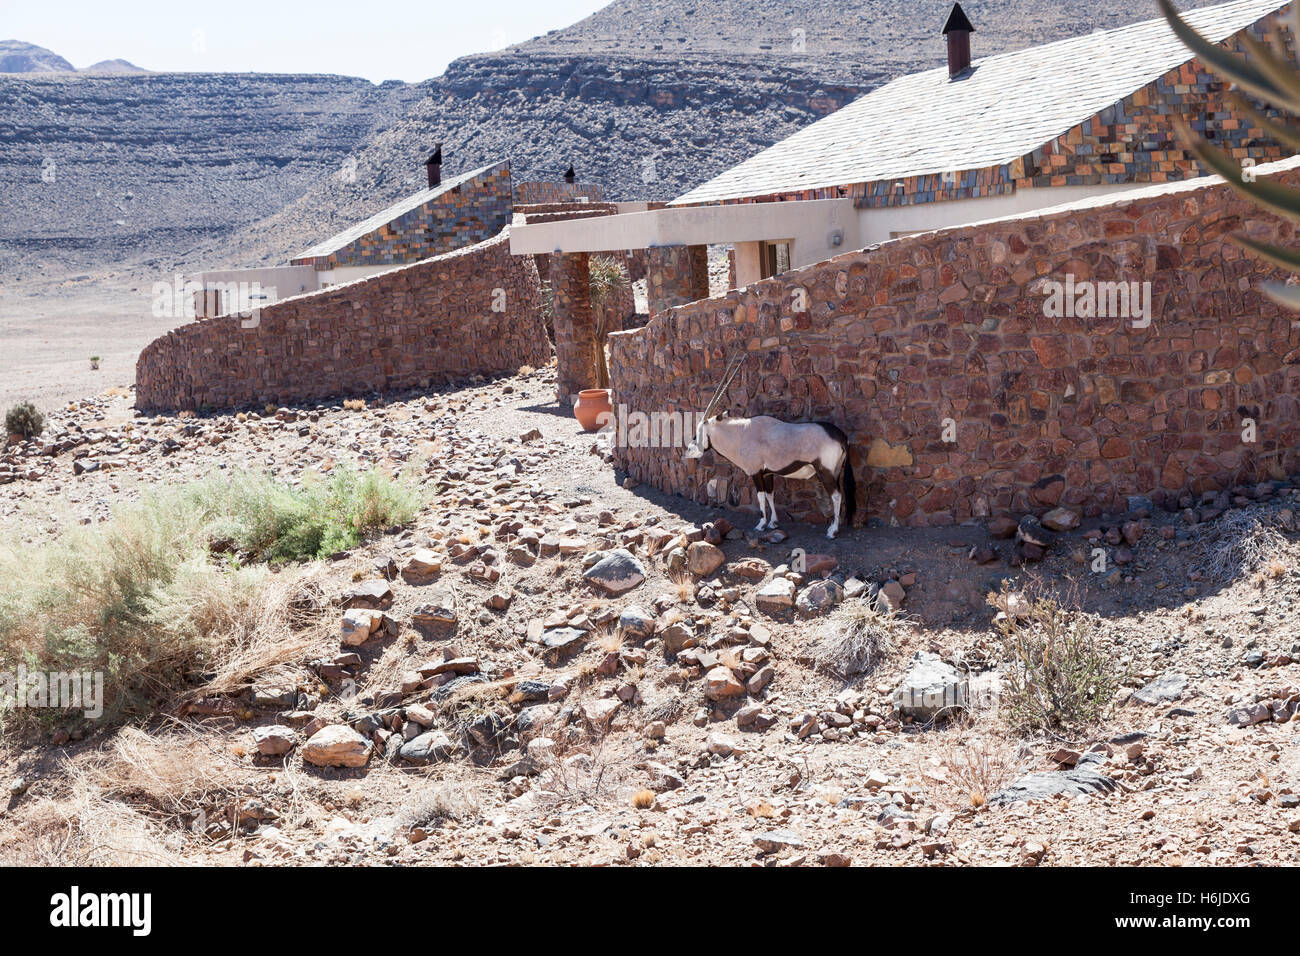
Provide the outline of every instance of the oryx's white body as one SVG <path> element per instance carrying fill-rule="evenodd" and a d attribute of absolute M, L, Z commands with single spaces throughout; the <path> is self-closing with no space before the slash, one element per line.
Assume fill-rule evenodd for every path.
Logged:
<path fill-rule="evenodd" d="M 827 423 L 788 423 L 769 416 L 757 416 L 752 418 L 707 418 L 697 429 L 695 440 L 686 451 L 686 458 L 698 458 L 711 447 L 747 474 L 755 484 L 761 519 L 755 530 L 776 528 L 777 520 L 773 489 L 775 475 L 800 479 L 819 478 L 831 499 L 832 518 L 827 537 L 834 537 L 839 529 L 842 505 L 846 505 L 845 521 L 852 521 L 856 494 L 846 435 L 835 426 Z"/>

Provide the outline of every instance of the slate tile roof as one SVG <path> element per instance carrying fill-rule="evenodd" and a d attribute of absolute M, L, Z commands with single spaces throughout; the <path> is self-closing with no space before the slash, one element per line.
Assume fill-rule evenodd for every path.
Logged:
<path fill-rule="evenodd" d="M 494 163 L 462 174 L 442 182 L 439 186 L 427 188 L 404 198 L 397 203 L 377 213 L 363 221 L 317 244 L 294 257 L 293 262 L 309 259 L 328 256 L 351 245 L 363 237 L 467 183 L 504 164 Z"/>
<path fill-rule="evenodd" d="M 894 80 L 674 200 L 671 205 L 701 204 L 915 176 L 980 169 L 1009 163 L 1035 150 L 1193 57 L 1161 18 L 976 60 L 966 76 L 951 81 L 946 66 Z M 1282 0 L 1236 0 L 1183 14 L 1185 20 L 1211 40 L 1220 42 L 1286 5 Z M 943 57 L 942 39 L 935 37 L 936 61 Z"/>

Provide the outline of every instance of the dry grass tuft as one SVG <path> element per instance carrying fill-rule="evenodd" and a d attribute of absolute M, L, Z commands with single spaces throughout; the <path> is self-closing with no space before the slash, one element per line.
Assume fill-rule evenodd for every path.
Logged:
<path fill-rule="evenodd" d="M 842 605 L 820 630 L 820 636 L 814 652 L 814 662 L 818 670 L 847 682 L 872 671 L 898 644 L 906 625 L 901 615 L 885 612 L 868 603 L 849 602 Z"/>
<path fill-rule="evenodd" d="M 633 795 L 632 802 L 633 808 L 645 810 L 653 808 L 657 797 L 653 791 L 646 789 L 642 789 L 636 791 Z"/>
<path fill-rule="evenodd" d="M 212 730 L 174 722 L 171 731 L 149 733 L 131 726 L 120 729 L 98 754 L 83 762 L 68 765 L 70 778 L 112 799 L 123 801 L 137 810 L 176 824 L 197 810 L 223 811 L 246 783 L 256 779 L 232 757 L 230 737 L 213 734 Z"/>
<path fill-rule="evenodd" d="M 931 799 L 936 805 L 957 809 L 982 806 L 990 796 L 1032 769 L 1032 756 L 1026 746 L 1008 738 L 1007 729 L 999 725 L 994 718 L 983 718 L 966 724 L 954 724 L 937 739 L 931 763 L 919 770 L 919 777 L 930 791 Z"/>
<path fill-rule="evenodd" d="M 1192 555 L 1191 566 L 1207 581 L 1223 582 L 1258 573 L 1277 562 L 1286 563 L 1288 542 L 1278 529 L 1273 515 L 1265 509 L 1253 506 L 1240 509 L 1232 509 L 1211 524 L 1201 527 Z"/>

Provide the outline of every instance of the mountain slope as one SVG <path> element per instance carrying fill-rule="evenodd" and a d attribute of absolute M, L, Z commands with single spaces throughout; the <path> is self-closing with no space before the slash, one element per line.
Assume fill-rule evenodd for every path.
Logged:
<path fill-rule="evenodd" d="M 75 69 L 71 63 L 49 50 L 33 44 L 16 40 L 2 40 L 0 44 L 0 73 L 38 73 L 66 71 L 70 72 Z"/>

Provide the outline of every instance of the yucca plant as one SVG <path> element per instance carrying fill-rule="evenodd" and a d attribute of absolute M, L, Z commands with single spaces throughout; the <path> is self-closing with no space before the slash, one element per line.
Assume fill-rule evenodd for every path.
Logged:
<path fill-rule="evenodd" d="M 1273 108 L 1300 115 L 1300 67 L 1276 37 L 1268 45 L 1245 31 L 1241 39 L 1250 59 L 1223 48 L 1201 36 L 1180 17 L 1170 0 L 1156 0 L 1174 33 L 1210 71 Z M 1300 191 L 1274 182 L 1258 180 L 1244 173 L 1240 164 L 1222 150 L 1195 134 L 1184 120 L 1174 118 L 1176 129 L 1201 162 L 1257 205 L 1300 224 Z M 1300 152 L 1300 126 L 1268 116 L 1236 91 L 1229 94 L 1234 110 L 1270 139 Z M 1300 274 L 1300 251 L 1255 240 L 1244 235 L 1230 236 L 1231 241 L 1290 273 Z M 1300 287 L 1271 281 L 1261 287 L 1268 296 L 1288 308 L 1300 309 Z M 1300 37 L 1300 2 L 1292 6 L 1289 28 L 1293 37 Z"/>

